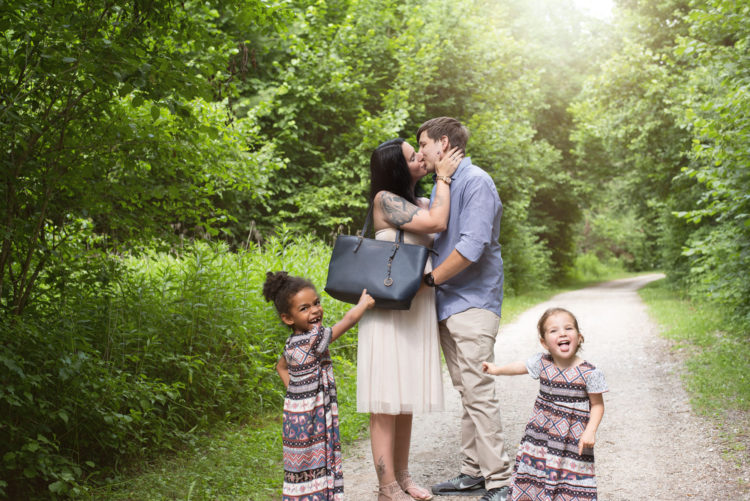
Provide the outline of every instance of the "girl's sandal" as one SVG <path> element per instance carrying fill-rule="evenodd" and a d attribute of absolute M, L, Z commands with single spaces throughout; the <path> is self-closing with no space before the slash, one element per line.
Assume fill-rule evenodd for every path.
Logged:
<path fill-rule="evenodd" d="M 412 501 L 412 498 L 407 493 L 403 491 L 398 482 L 395 481 L 390 484 L 379 486 L 378 493 L 378 501 Z"/>
<path fill-rule="evenodd" d="M 412 479 L 408 470 L 395 471 L 396 479 L 401 489 L 406 492 L 409 496 L 418 501 L 428 501 L 434 498 L 427 489 L 419 486 Z"/>

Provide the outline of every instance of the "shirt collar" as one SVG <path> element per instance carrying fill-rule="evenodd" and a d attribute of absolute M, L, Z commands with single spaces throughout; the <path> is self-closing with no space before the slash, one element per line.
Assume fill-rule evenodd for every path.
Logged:
<path fill-rule="evenodd" d="M 465 169 L 465 167 L 471 164 L 470 157 L 464 157 L 461 161 L 457 169 L 450 178 L 454 180 L 459 177 L 460 173 Z M 432 175 L 433 183 L 436 179 L 437 173 L 433 173 Z"/>

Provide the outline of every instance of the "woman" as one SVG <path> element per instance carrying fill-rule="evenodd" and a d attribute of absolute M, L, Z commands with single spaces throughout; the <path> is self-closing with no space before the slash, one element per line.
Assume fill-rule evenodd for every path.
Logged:
<path fill-rule="evenodd" d="M 371 412 L 370 423 L 372 452 L 379 483 L 379 501 L 396 501 L 427 500 L 432 498 L 429 491 L 413 482 L 407 469 L 413 413 L 443 410 L 443 394 L 434 288 L 423 286 L 416 295 L 409 310 L 392 310 L 376 309 L 368 311 L 360 322 L 358 342 L 358 380 L 357 399 L 358 412 Z M 447 226 L 450 204 L 450 179 L 464 155 L 454 149 L 436 164 L 436 187 L 432 202 L 416 196 L 417 181 L 429 173 L 421 156 L 403 139 L 397 138 L 381 144 L 371 155 L 371 198 L 376 239 L 393 241 L 398 228 L 404 230 L 404 242 L 432 247 L 433 233 L 443 231 Z M 424 273 L 432 270 L 429 259 Z"/>

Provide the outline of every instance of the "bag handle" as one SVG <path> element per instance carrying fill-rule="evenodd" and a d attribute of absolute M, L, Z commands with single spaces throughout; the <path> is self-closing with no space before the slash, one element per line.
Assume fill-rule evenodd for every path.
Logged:
<path fill-rule="evenodd" d="M 365 238 L 368 226 L 369 221 L 373 216 L 373 203 L 370 202 L 367 215 L 364 222 L 362 230 L 358 232 L 359 244 L 355 247 L 354 252 L 358 252 L 357 251 L 362 242 L 363 238 Z M 398 227 L 397 234 L 394 240 L 396 244 L 404 244 L 404 231 Z M 439 255 L 437 251 L 430 247 L 428 247 L 428 251 L 436 256 Z"/>
<path fill-rule="evenodd" d="M 367 215 L 365 219 L 361 233 L 358 234 L 361 244 L 361 239 L 366 237 L 367 233 L 368 225 L 370 221 L 373 216 L 373 203 L 370 202 Z M 404 233 L 402 229 L 397 228 L 397 234 L 393 242 L 400 243 L 404 243 Z"/>

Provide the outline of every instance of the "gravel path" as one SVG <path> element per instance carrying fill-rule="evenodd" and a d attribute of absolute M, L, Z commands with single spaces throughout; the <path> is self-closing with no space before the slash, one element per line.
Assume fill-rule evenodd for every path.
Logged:
<path fill-rule="evenodd" d="M 720 431 L 710 422 L 693 414 L 679 376 L 682 365 L 669 351 L 668 342 L 660 337 L 636 290 L 662 275 L 655 274 L 615 281 L 559 295 L 525 312 L 512 324 L 501 326 L 495 349 L 497 364 L 524 359 L 542 349 L 535 337 L 536 322 L 546 307 L 560 306 L 570 309 L 578 318 L 585 339 L 582 356 L 605 372 L 610 391 L 605 394 L 605 415 L 597 433 L 596 462 L 599 497 L 602 501 L 750 500 L 750 462 L 747 458 L 738 465 L 736 459 L 727 459 L 723 453 L 728 445 L 720 440 Z M 458 474 L 460 400 L 445 372 L 446 411 L 439 413 L 415 416 L 411 452 L 411 471 L 416 481 L 427 486 Z M 539 384 L 527 376 L 497 377 L 497 392 L 501 396 L 506 449 L 512 458 L 532 408 Z M 372 463 L 368 439 L 344 448 L 345 493 L 348 501 L 376 500 L 377 481 Z M 434 501 L 471 501 L 474 497 L 436 497 Z"/>

